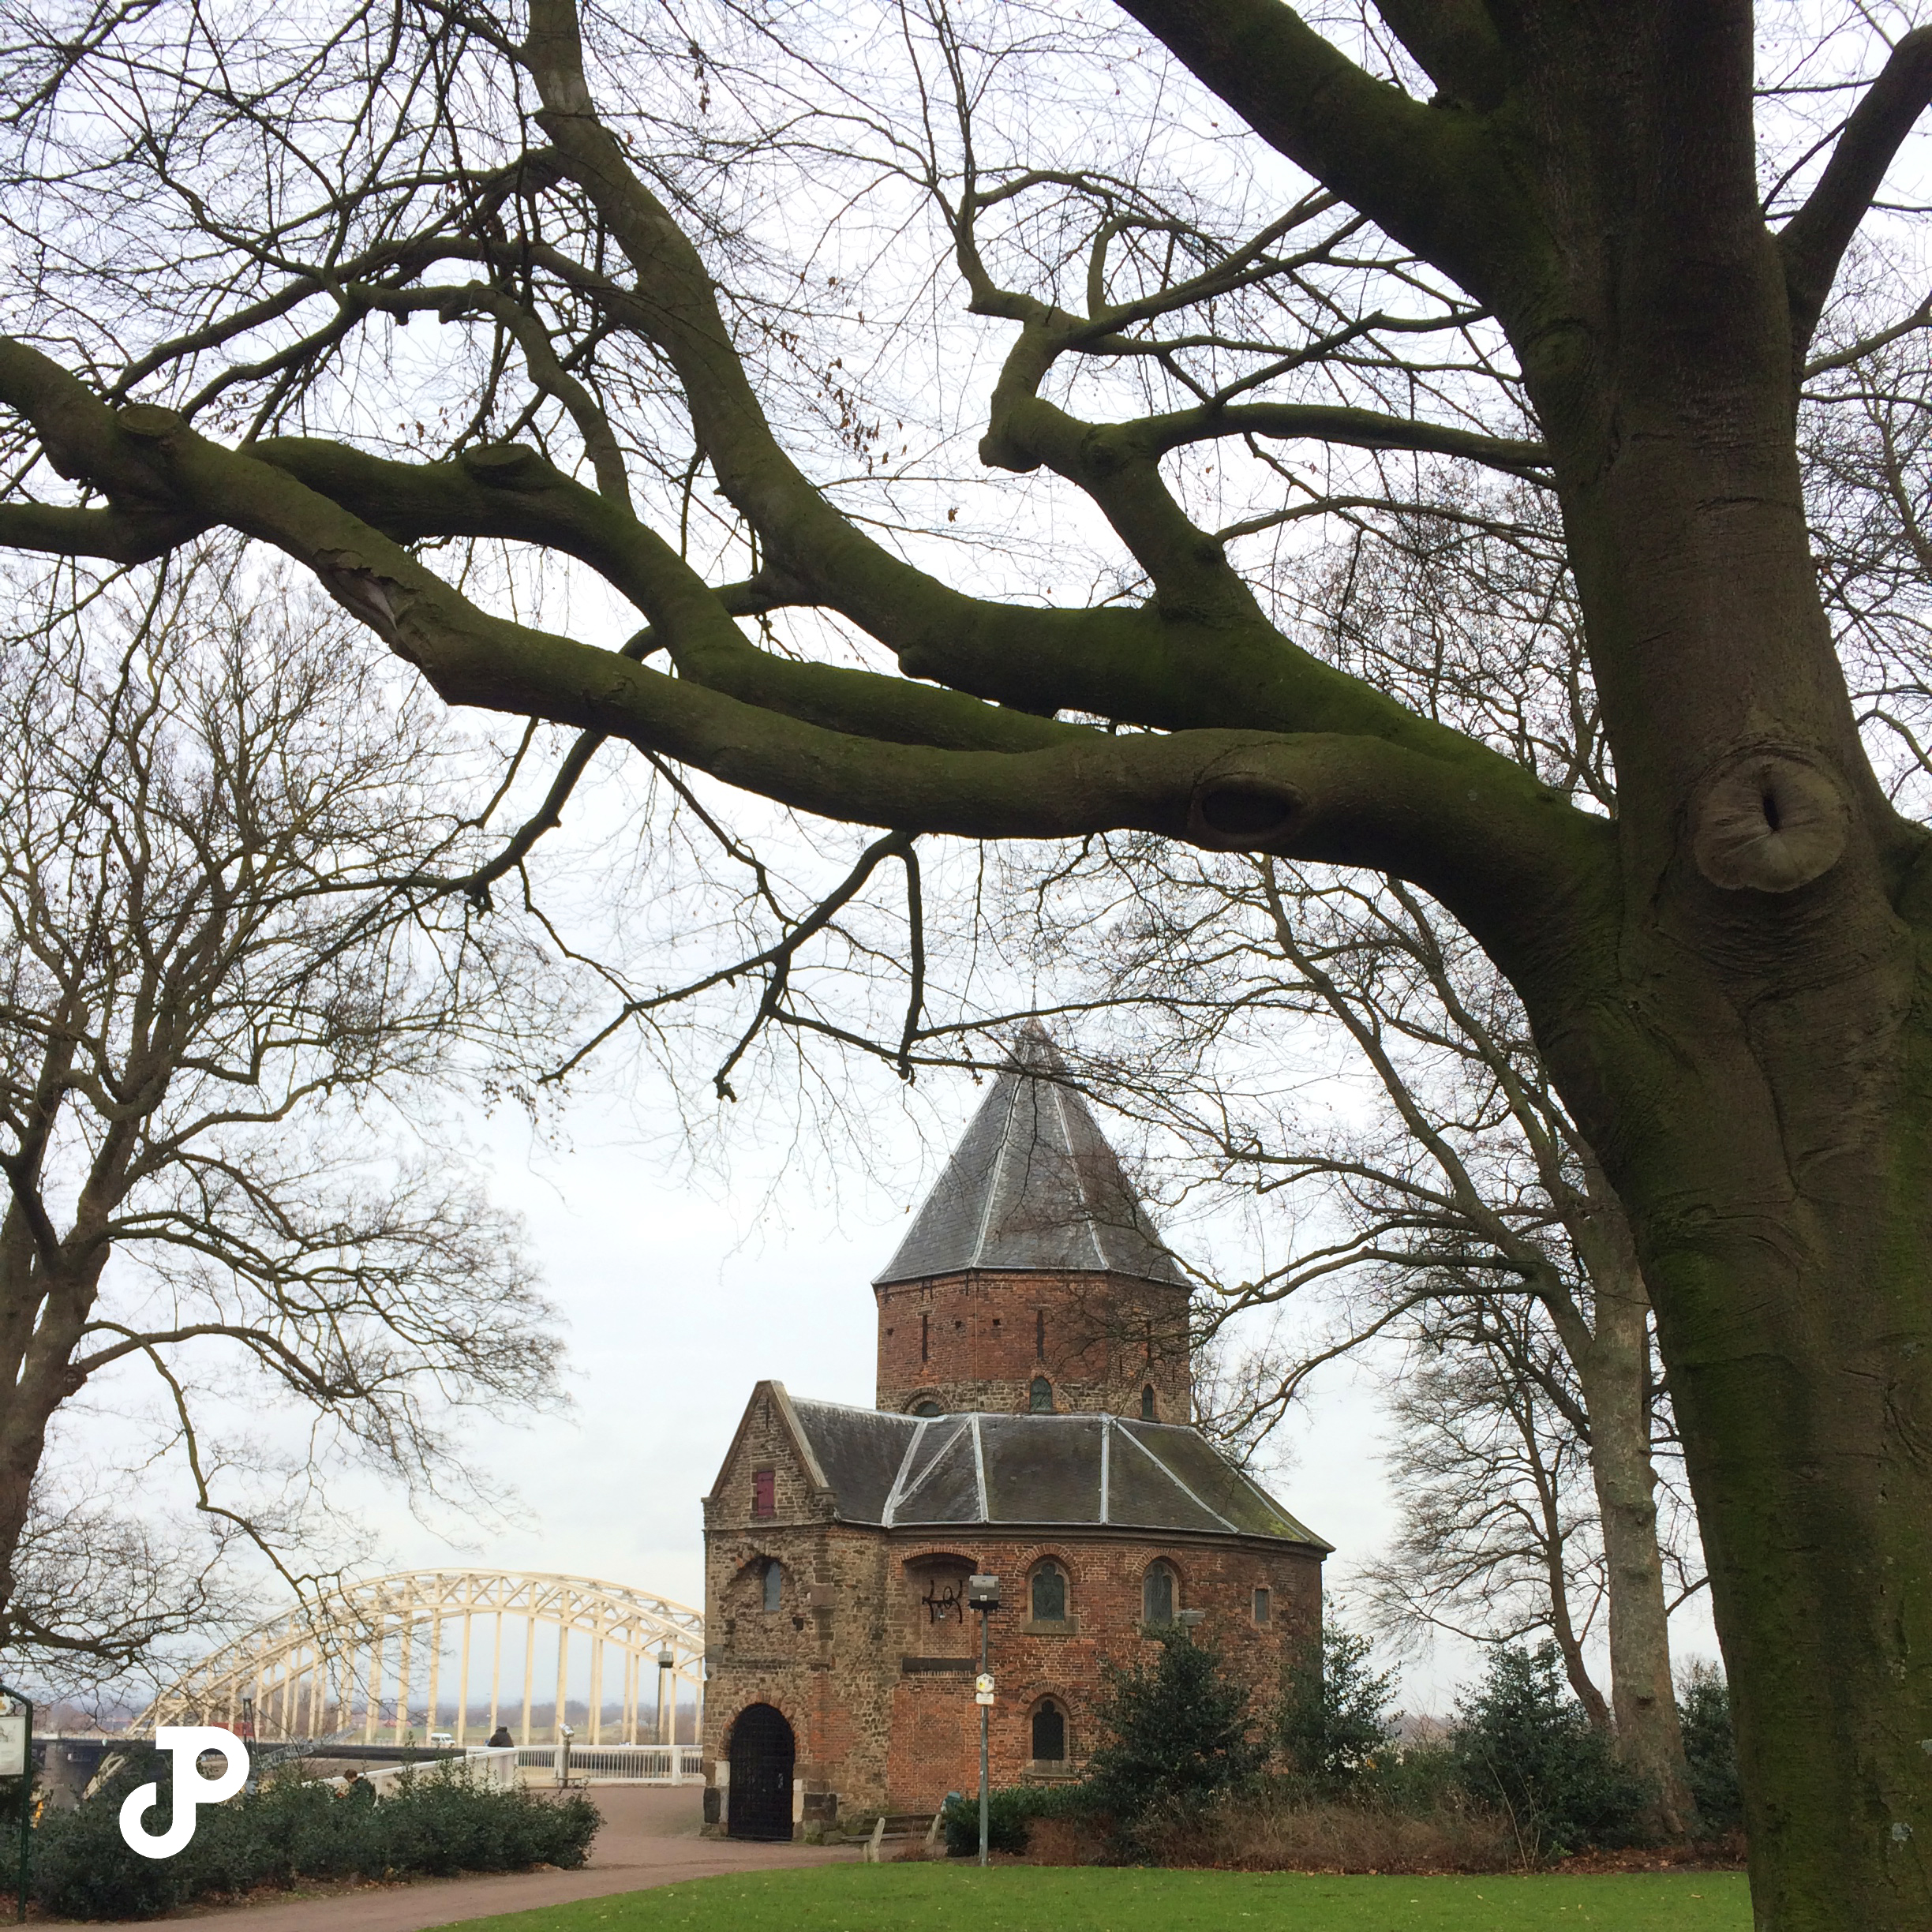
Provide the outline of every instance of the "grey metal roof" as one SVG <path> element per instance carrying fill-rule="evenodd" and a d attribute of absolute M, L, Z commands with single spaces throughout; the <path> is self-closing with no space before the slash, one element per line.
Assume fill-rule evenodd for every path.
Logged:
<path fill-rule="evenodd" d="M 1053 1077 L 1063 1066 L 1043 1030 L 1034 1025 L 1016 1040 L 1013 1060 L 1002 1070 L 888 1266 L 874 1280 L 878 1286 L 976 1269 L 1103 1271 L 1183 1286 L 1185 1279 L 1165 1249 L 1118 1159 L 1080 1096 Z"/>
<path fill-rule="evenodd" d="M 839 1519 L 886 1528 L 1080 1526 L 1250 1536 L 1331 1548 L 1230 1463 L 1195 1428 L 1095 1414 L 1041 1415 L 971 1413 L 924 1418 L 793 1398 L 798 1425 L 834 1492 Z"/>

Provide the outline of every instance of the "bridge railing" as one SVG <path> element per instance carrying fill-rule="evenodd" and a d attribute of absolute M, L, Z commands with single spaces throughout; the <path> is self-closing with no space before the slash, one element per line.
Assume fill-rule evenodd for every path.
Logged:
<path fill-rule="evenodd" d="M 391 1795 L 402 1780 L 431 1777 L 455 1777 L 471 1784 L 492 1788 L 511 1788 L 518 1783 L 518 1753 L 511 1748 L 481 1747 L 466 1748 L 460 1757 L 449 1756 L 433 1764 L 410 1763 L 380 1766 L 357 1775 L 380 1798 Z M 339 1791 L 349 1782 L 345 1776 L 324 1780 Z"/>
<path fill-rule="evenodd" d="M 702 1750 L 696 1745 L 585 1746 L 573 1743 L 568 1747 L 567 1774 L 573 1781 L 679 1784 L 696 1780 L 701 1775 Z M 517 1763 L 529 1782 L 541 1781 L 537 1774 L 556 1773 L 558 1746 L 524 1747 L 517 1750 Z"/>

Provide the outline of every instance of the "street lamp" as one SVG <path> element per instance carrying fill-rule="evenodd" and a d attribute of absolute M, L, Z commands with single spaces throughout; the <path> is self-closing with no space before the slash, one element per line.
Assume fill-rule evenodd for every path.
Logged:
<path fill-rule="evenodd" d="M 657 1717 L 658 1743 L 675 1748 L 675 1704 L 667 1709 L 667 1690 L 676 1662 L 675 1654 L 668 1646 L 661 1649 L 657 1657 L 658 1672 L 657 1698 Z"/>
<path fill-rule="evenodd" d="M 981 1628 L 980 1668 L 975 1683 L 975 1702 L 980 1707 L 979 1825 L 979 1863 L 983 1866 L 989 1863 L 989 1733 L 990 1708 L 994 1702 L 994 1680 L 989 1668 L 988 1622 L 990 1615 L 999 1608 L 999 1578 L 995 1575 L 975 1574 L 968 1578 L 967 1603 L 979 1615 Z"/>

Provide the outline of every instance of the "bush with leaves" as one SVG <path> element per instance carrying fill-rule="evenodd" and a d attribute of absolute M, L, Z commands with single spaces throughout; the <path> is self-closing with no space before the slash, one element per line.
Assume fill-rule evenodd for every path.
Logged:
<path fill-rule="evenodd" d="M 1743 1830 L 1743 1808 L 1728 1682 L 1720 1670 L 1709 1664 L 1694 1663 L 1686 1668 L 1677 1702 L 1691 1788 L 1697 1802 L 1702 1831 L 1707 1837 L 1720 1837 Z"/>
<path fill-rule="evenodd" d="M 1319 1651 L 1306 1650 L 1290 1672 L 1279 1733 L 1284 1754 L 1294 1769 L 1326 1795 L 1339 1795 L 1357 1787 L 1393 1735 L 1394 1676 L 1370 1668 L 1371 1642 L 1330 1622 L 1324 1622 Z"/>
<path fill-rule="evenodd" d="M 161 1798 L 142 1820 L 149 1830 L 162 1829 L 169 1818 L 170 1761 L 151 1747 L 131 1750 L 79 1807 L 44 1814 L 33 1836 L 32 1892 L 42 1910 L 65 1919 L 129 1920 L 152 1918 L 194 1899 L 290 1885 L 299 1878 L 397 1877 L 523 1869 L 541 1863 L 572 1869 L 582 1865 L 602 1818 L 593 1803 L 578 1794 L 557 1801 L 518 1788 L 496 1790 L 477 1786 L 449 1767 L 407 1777 L 380 1803 L 339 1795 L 328 1784 L 284 1777 L 226 1803 L 202 1808 L 189 1848 L 172 1859 L 152 1861 L 130 1851 L 119 1835 L 118 1812 L 125 1795 L 141 1784 L 159 1780 Z"/>
<path fill-rule="evenodd" d="M 1177 1625 L 1150 1631 L 1160 1648 L 1154 1661 L 1125 1668 L 1104 1666 L 1108 1688 L 1095 1714 L 1108 1741 L 1095 1751 L 1089 1763 L 1086 1792 L 1095 1809 L 1111 1818 L 1117 1842 L 1131 1851 L 1138 1823 L 1156 1809 L 1170 1813 L 1194 1810 L 1252 1780 L 1267 1761 L 1267 1746 L 1256 1740 L 1248 1687 L 1222 1675 L 1219 1651 Z"/>
<path fill-rule="evenodd" d="M 1076 1814 L 1091 1807 L 1091 1795 L 1083 1785 L 1017 1785 L 988 1792 L 988 1850 L 1022 1855 L 1028 1848 L 1031 1824 L 1038 1818 Z M 975 1856 L 979 1848 L 979 1808 L 977 1794 L 949 1794 L 941 1810 L 941 1824 L 949 1856 Z"/>
<path fill-rule="evenodd" d="M 1526 1868 L 1589 1846 L 1616 1847 L 1638 1841 L 1653 1795 L 1648 1784 L 1616 1762 L 1606 1735 L 1593 1726 L 1563 1683 L 1557 1646 L 1546 1641 L 1533 1653 L 1515 1646 L 1499 1646 L 1492 1652 L 1488 1676 L 1473 1696 L 1459 1702 L 1453 1749 L 1462 1783 L 1474 1799 L 1500 1808 L 1511 1822 L 1522 1861 Z"/>

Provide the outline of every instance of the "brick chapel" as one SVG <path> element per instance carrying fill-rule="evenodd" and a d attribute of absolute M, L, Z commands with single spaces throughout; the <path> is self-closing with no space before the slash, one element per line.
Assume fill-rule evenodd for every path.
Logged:
<path fill-rule="evenodd" d="M 805 1837 L 880 1814 L 930 1814 L 949 1791 L 977 1788 L 979 1618 L 964 1605 L 969 1574 L 998 1574 L 1003 1601 L 990 1623 L 992 1783 L 1077 1777 L 1091 1746 L 1103 1659 L 1125 1664 L 1151 1653 L 1148 1629 L 1185 1616 L 1269 1705 L 1286 1665 L 1319 1637 L 1324 1544 L 1224 1458 L 1193 1425 L 1187 1283 L 1043 1032 L 1024 1033 L 888 1267 L 873 1284 L 878 1307 L 878 1393 L 873 1410 L 794 1398 L 775 1380 L 757 1383 L 705 1506 L 707 1675 L 703 1738 L 706 1828 L 743 1837 Z"/>

